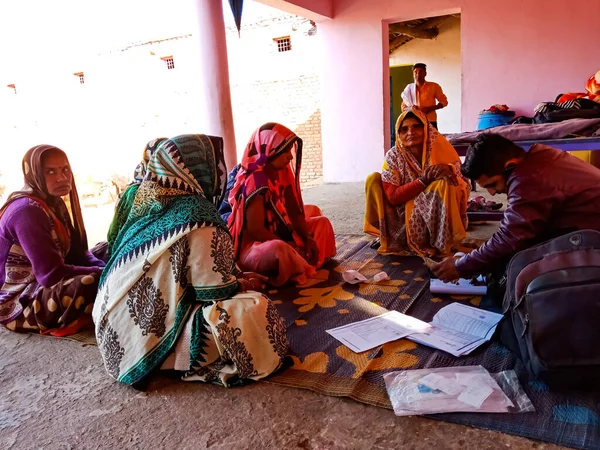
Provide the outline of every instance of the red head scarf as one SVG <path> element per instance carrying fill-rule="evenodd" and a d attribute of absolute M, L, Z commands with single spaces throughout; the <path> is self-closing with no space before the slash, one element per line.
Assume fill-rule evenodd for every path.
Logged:
<path fill-rule="evenodd" d="M 229 200 L 232 210 L 228 222 L 234 241 L 236 256 L 240 249 L 244 224 L 245 209 L 248 201 L 254 196 L 260 193 L 265 193 L 265 201 L 272 207 L 267 209 L 266 225 L 275 232 L 278 220 L 287 226 L 297 244 L 302 246 L 303 242 L 295 232 L 286 209 L 284 191 L 286 187 L 291 186 L 296 197 L 299 207 L 303 211 L 303 204 L 300 189 L 300 174 L 302 154 L 302 140 L 290 130 L 284 126 L 276 123 L 268 123 L 255 130 L 245 149 L 240 168 L 236 177 L 236 182 L 229 195 Z M 277 171 L 276 174 L 268 174 L 265 170 L 267 161 L 291 149 L 294 153 L 294 159 L 285 169 Z"/>

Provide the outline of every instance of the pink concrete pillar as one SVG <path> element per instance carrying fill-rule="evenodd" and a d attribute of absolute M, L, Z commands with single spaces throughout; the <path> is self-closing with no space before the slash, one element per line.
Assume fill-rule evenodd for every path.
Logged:
<path fill-rule="evenodd" d="M 227 167 L 230 169 L 237 164 L 237 157 L 232 110 L 229 77 L 226 37 L 222 3 L 222 0 L 191 0 L 195 7 L 194 12 L 196 18 L 194 34 L 198 45 L 198 60 L 200 71 L 199 79 L 201 96 L 200 113 L 202 114 L 203 126 L 202 133 L 218 136 L 224 138 L 224 150 Z"/>

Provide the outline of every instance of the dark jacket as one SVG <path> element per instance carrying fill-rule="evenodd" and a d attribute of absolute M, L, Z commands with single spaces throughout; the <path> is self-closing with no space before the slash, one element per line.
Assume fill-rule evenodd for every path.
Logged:
<path fill-rule="evenodd" d="M 227 224 L 232 211 L 231 206 L 229 202 L 229 196 L 232 189 L 235 184 L 237 173 L 242 165 L 238 164 L 232 170 L 229 174 L 227 180 L 226 190 L 224 194 L 223 200 L 219 208 L 218 213 Z"/>
<path fill-rule="evenodd" d="M 508 206 L 498 231 L 484 244 L 478 249 L 458 260 L 456 266 L 461 277 L 467 277 L 498 271 L 499 265 L 506 264 L 515 253 L 536 244 L 572 231 L 586 229 L 600 230 L 600 170 L 589 164 L 563 151 L 541 144 L 533 145 L 525 158 L 509 175 L 507 181 Z"/>

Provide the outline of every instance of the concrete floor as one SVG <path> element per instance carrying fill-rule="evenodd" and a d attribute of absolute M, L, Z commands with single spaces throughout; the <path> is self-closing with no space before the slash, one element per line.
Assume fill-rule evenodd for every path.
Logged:
<path fill-rule="evenodd" d="M 242 449 L 480 449 L 519 448 L 554 449 L 558 447 L 494 432 L 479 430 L 418 417 L 395 418 L 392 411 L 365 405 L 346 398 L 336 398 L 262 382 L 240 388 L 227 389 L 200 383 L 188 383 L 156 377 L 147 392 L 142 393 L 113 381 L 105 373 L 96 346 L 83 346 L 75 342 L 34 335 L 20 335 L 1 329 L 0 337 L 0 449 L 213 449 L 217 450 Z M 319 204 L 331 219 L 338 233 L 361 233 L 364 202 L 362 183 L 318 186 L 305 191 L 305 202 Z"/>

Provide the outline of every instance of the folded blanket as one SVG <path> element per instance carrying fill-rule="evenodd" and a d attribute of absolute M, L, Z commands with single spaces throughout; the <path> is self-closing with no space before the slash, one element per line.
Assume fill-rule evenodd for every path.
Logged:
<path fill-rule="evenodd" d="M 596 109 L 600 109 L 600 103 L 584 98 L 579 98 L 561 102 L 544 102 L 537 105 L 534 109 L 534 113 L 544 113 L 552 111 L 572 109 L 590 110 Z"/>
<path fill-rule="evenodd" d="M 473 143 L 482 133 L 496 133 L 501 135 L 508 139 L 515 141 L 534 140 L 557 139 L 564 138 L 572 135 L 587 136 L 591 136 L 598 131 L 600 131 L 600 118 L 588 119 L 580 119 L 578 118 L 554 123 L 536 124 L 518 124 L 501 126 L 479 131 L 451 134 L 445 135 L 452 145 Z"/>

